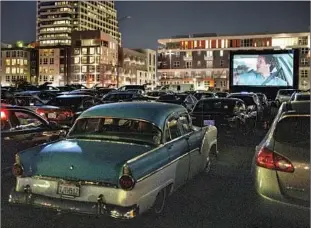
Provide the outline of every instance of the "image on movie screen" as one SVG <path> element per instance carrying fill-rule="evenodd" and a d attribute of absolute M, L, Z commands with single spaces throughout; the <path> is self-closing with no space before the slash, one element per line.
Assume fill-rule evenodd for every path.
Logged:
<path fill-rule="evenodd" d="M 294 57 L 294 53 L 285 53 L 281 54 L 273 54 L 251 55 L 247 54 L 241 55 L 233 55 L 233 86 L 293 86 Z"/>

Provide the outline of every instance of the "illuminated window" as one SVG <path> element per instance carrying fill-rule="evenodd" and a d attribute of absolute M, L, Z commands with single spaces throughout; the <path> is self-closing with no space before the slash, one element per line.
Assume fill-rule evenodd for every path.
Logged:
<path fill-rule="evenodd" d="M 23 59 L 20 59 L 19 63 L 21 66 L 25 65 L 23 63 Z"/>
<path fill-rule="evenodd" d="M 6 67 L 6 74 L 9 74 L 10 72 L 10 67 Z"/>
<path fill-rule="evenodd" d="M 213 51 L 206 51 L 206 56 L 209 57 L 213 57 Z"/>
<path fill-rule="evenodd" d="M 10 59 L 6 59 L 6 65 L 10 65 L 11 62 Z"/>
<path fill-rule="evenodd" d="M 194 41 L 194 48 L 198 47 L 197 46 L 197 41 Z"/>
<path fill-rule="evenodd" d="M 89 51 L 90 53 L 89 54 L 93 55 L 95 53 L 95 49 L 94 48 L 90 48 Z"/>
<path fill-rule="evenodd" d="M 225 48 L 225 40 L 221 40 L 221 47 L 219 48 Z"/>
<path fill-rule="evenodd" d="M 186 57 L 192 57 L 192 52 L 186 52 Z"/>
<path fill-rule="evenodd" d="M 24 60 L 24 65 L 27 65 L 27 61 L 28 62 L 25 58 Z"/>
<path fill-rule="evenodd" d="M 22 68 L 20 68 L 20 73 L 23 74 L 24 73 L 24 69 Z"/>
<path fill-rule="evenodd" d="M 20 72 L 20 68 L 17 68 L 16 71 L 17 74 L 21 73 Z"/>
<path fill-rule="evenodd" d="M 50 75 L 49 77 L 49 81 L 52 82 L 54 81 L 54 76 Z"/>
<path fill-rule="evenodd" d="M 80 49 L 79 48 L 75 48 L 74 50 L 74 54 L 77 55 L 81 54 L 80 53 Z"/>
<path fill-rule="evenodd" d="M 87 64 L 87 57 L 82 57 L 81 60 L 82 65 L 83 64 Z"/>
<path fill-rule="evenodd" d="M 82 66 L 82 73 L 86 73 L 87 71 L 87 66 Z"/>
<path fill-rule="evenodd" d="M 49 71 L 50 74 L 53 74 L 54 73 L 54 69 L 52 68 L 50 68 Z"/>
<path fill-rule="evenodd" d="M 96 64 L 99 64 L 100 62 L 100 57 L 98 56 L 96 56 Z"/>
<path fill-rule="evenodd" d="M 101 54 L 101 48 L 99 47 L 96 48 L 96 53 L 99 54 Z"/>
<path fill-rule="evenodd" d="M 16 68 L 14 66 L 12 69 L 12 74 L 16 74 Z"/>
<path fill-rule="evenodd" d="M 222 58 L 223 54 L 223 50 L 220 51 L 220 55 Z"/>
<path fill-rule="evenodd" d="M 87 54 L 87 48 L 82 48 L 82 54 L 85 55 Z"/>
<path fill-rule="evenodd" d="M 16 59 L 12 59 L 12 63 L 11 61 L 12 65 L 16 65 Z"/>
<path fill-rule="evenodd" d="M 20 59 L 17 59 L 16 61 L 17 65 L 20 65 Z"/>
<path fill-rule="evenodd" d="M 74 63 L 77 64 L 81 63 L 80 62 L 80 58 L 79 57 L 75 57 L 74 59 Z"/>
<path fill-rule="evenodd" d="M 89 63 L 91 64 L 95 63 L 95 57 L 91 56 L 89 58 Z"/>

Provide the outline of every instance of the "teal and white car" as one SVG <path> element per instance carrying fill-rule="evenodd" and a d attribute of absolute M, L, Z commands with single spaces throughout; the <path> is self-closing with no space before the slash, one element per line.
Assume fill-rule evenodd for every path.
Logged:
<path fill-rule="evenodd" d="M 62 211 L 101 215 L 107 214 L 115 218 L 130 219 L 151 209 L 155 213 L 161 213 L 167 197 L 177 189 L 200 172 L 209 170 L 211 164 L 210 156 L 217 154 L 217 129 L 213 126 L 207 126 L 200 128 L 192 126 L 191 120 L 186 109 L 180 105 L 160 103 L 134 102 L 125 102 L 94 106 L 81 114 L 69 132 L 65 139 L 60 140 L 38 146 L 21 152 L 16 155 L 16 162 L 13 167 L 13 172 L 16 177 L 16 187 L 10 192 L 9 200 L 10 204 L 23 204 Z"/>

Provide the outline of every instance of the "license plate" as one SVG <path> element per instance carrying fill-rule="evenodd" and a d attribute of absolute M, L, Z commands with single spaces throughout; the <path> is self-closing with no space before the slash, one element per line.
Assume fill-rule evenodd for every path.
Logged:
<path fill-rule="evenodd" d="M 57 116 L 56 113 L 48 113 L 48 118 L 55 119 L 56 119 Z"/>
<path fill-rule="evenodd" d="M 215 126 L 215 120 L 204 120 L 204 126 Z"/>
<path fill-rule="evenodd" d="M 59 183 L 58 188 L 58 189 L 57 193 L 61 195 L 71 196 L 75 197 L 79 197 L 80 195 L 80 187 L 74 184 L 67 184 Z"/>

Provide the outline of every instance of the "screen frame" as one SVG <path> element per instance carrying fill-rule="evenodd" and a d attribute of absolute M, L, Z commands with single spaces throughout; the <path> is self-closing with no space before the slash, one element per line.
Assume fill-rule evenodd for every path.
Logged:
<path fill-rule="evenodd" d="M 298 89 L 299 71 L 299 49 L 281 50 L 268 49 L 264 50 L 244 50 L 230 51 L 230 56 L 229 77 L 229 84 L 230 92 L 252 91 L 257 92 L 265 91 L 269 92 L 267 90 L 271 91 L 272 93 L 276 93 L 275 91 L 279 90 L 280 89 Z M 235 56 L 238 55 L 272 55 L 275 54 L 293 54 L 293 65 L 294 63 L 293 71 L 293 86 L 262 86 L 242 85 L 233 85 L 233 61 Z"/>

